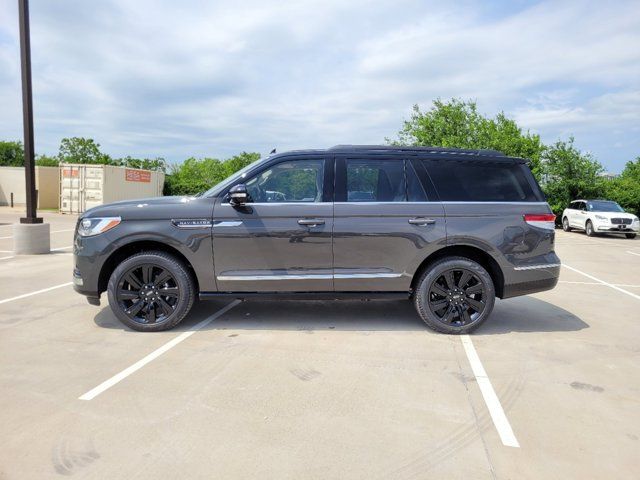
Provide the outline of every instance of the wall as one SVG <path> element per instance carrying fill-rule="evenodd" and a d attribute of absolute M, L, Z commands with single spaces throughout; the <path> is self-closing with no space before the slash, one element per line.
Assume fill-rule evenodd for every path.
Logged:
<path fill-rule="evenodd" d="M 6 205 L 10 205 L 10 194 L 14 192 L 14 205 L 23 205 L 26 203 L 25 184 L 25 169 L 22 167 L 0 167 L 0 206 Z M 36 188 L 38 191 L 38 208 L 57 209 L 59 198 L 59 171 L 57 167 L 36 167 Z"/>

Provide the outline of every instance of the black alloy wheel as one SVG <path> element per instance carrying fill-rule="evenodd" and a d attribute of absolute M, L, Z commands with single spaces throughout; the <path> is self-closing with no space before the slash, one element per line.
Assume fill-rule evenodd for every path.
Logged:
<path fill-rule="evenodd" d="M 167 253 L 158 251 L 150 251 L 137 254 L 123 260 L 112 273 L 107 287 L 110 307 L 120 321 L 132 329 L 142 331 L 158 331 L 172 328 L 185 318 L 193 304 L 196 293 L 196 287 L 191 272 L 179 259 Z"/>
<path fill-rule="evenodd" d="M 127 316 L 137 323 L 152 324 L 158 322 L 163 322 L 173 313 L 179 298 L 179 288 L 173 275 L 166 269 L 157 265 L 146 263 L 131 269 L 120 279 L 116 296 L 117 302 Z"/>
<path fill-rule="evenodd" d="M 469 325 L 482 314 L 486 305 L 486 288 L 478 276 L 469 270 L 461 268 L 454 268 L 444 272 L 433 281 L 429 290 L 429 300 L 428 305 L 431 312 L 442 322 L 447 325 L 462 326 Z"/>
<path fill-rule="evenodd" d="M 441 259 L 426 267 L 420 276 L 414 288 L 414 304 L 418 313 L 424 322 L 435 331 L 452 334 L 459 334 L 468 333 L 479 327 L 488 317 L 492 312 L 495 301 L 495 288 L 492 278 L 484 267 L 475 261 L 464 257 L 453 256 Z"/>

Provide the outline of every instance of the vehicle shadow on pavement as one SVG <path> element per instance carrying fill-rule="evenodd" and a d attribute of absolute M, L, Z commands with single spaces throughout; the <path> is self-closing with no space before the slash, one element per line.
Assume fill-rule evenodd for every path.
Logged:
<path fill-rule="evenodd" d="M 434 334 L 421 320 L 415 310 L 412 302 L 406 300 L 368 301 L 314 301 L 248 300 L 241 303 L 207 325 L 201 330 L 269 330 L 314 331 L 332 330 L 345 331 L 421 331 Z M 503 334 L 513 332 L 542 332 L 575 331 L 588 328 L 588 324 L 573 314 L 550 303 L 531 297 L 523 297 L 504 301 L 497 300 L 493 314 L 473 335 Z M 216 300 L 196 303 L 188 317 L 172 331 L 179 332 L 190 329 L 228 304 L 232 300 Z M 118 321 L 109 308 L 105 307 L 95 316 L 94 321 L 98 327 L 131 330 Z"/>
<path fill-rule="evenodd" d="M 513 332 L 550 332 L 577 331 L 590 327 L 587 323 L 572 313 L 548 302 L 529 296 L 525 296 L 517 298 L 502 300 L 496 299 L 496 304 L 491 317 L 472 335 L 484 335 L 503 334 Z"/>

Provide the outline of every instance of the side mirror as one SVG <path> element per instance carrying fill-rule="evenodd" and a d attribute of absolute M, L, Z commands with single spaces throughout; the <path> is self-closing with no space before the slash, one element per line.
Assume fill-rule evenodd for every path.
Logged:
<path fill-rule="evenodd" d="M 229 190 L 229 200 L 232 205 L 237 206 L 243 205 L 247 203 L 248 199 L 248 195 L 246 187 L 244 184 L 238 184 L 234 186 Z"/>

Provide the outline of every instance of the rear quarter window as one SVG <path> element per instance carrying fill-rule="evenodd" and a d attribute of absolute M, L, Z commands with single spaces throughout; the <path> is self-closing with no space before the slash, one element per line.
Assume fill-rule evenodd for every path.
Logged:
<path fill-rule="evenodd" d="M 435 186 L 442 201 L 529 202 L 539 201 L 530 182 L 524 169 L 529 168 L 520 163 L 477 161 L 437 160 L 430 159 L 423 162 Z"/>

